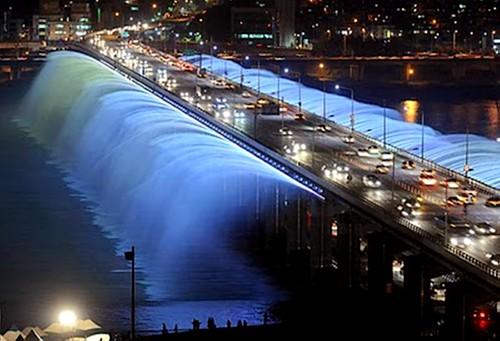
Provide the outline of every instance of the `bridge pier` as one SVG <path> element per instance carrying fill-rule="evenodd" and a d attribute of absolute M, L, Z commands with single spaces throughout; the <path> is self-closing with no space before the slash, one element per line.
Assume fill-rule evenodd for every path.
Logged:
<path fill-rule="evenodd" d="M 368 289 L 371 294 L 376 297 L 384 297 L 388 292 L 392 290 L 393 281 L 392 268 L 392 263 L 393 257 L 388 245 L 386 233 L 378 231 L 372 231 L 367 235 L 368 245 Z"/>
<path fill-rule="evenodd" d="M 358 288 L 360 283 L 360 232 L 361 222 L 359 217 L 350 209 L 349 209 L 338 216 L 337 222 L 338 226 L 337 245 L 337 252 L 339 284 L 339 288 L 348 288 L 346 289 Z"/>
<path fill-rule="evenodd" d="M 469 297 L 467 290 L 466 283 L 463 281 L 457 281 L 459 282 L 447 283 L 446 289 L 445 308 L 445 333 L 447 338 L 451 340 L 462 341 L 466 340 L 466 316 L 469 304 Z"/>
<path fill-rule="evenodd" d="M 420 336 L 425 327 L 424 324 L 430 309 L 430 278 L 428 269 L 425 265 L 423 255 L 411 253 L 407 253 L 403 256 L 404 268 L 404 280 L 403 305 L 405 312 L 406 329 L 409 336 Z"/>

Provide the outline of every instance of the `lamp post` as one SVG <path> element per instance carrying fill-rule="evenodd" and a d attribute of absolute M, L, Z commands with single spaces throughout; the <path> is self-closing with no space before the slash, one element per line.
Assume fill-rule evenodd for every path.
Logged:
<path fill-rule="evenodd" d="M 326 79 L 323 79 L 323 123 L 326 123 Z"/>
<path fill-rule="evenodd" d="M 241 64 L 240 71 L 240 88 L 243 88 L 244 76 L 243 70 L 244 66 L 244 62 L 250 60 L 250 58 L 247 54 L 247 56 L 245 56 Z"/>
<path fill-rule="evenodd" d="M 386 148 L 387 130 L 387 124 L 386 119 L 387 121 L 386 108 L 386 101 L 384 98 L 383 103 L 383 134 L 384 148 Z"/>
<path fill-rule="evenodd" d="M 425 115 L 424 111 L 421 111 L 421 160 L 424 161 L 424 156 L 425 156 L 424 152 L 425 142 L 425 133 L 424 135 L 425 129 Z"/>
<path fill-rule="evenodd" d="M 259 98 L 260 96 L 260 69 L 261 67 L 260 62 L 260 58 L 257 58 L 257 88 Z"/>
<path fill-rule="evenodd" d="M 135 333 L 136 335 L 135 326 L 135 248 L 133 245 L 131 249 L 132 250 L 124 252 L 124 256 L 127 261 L 131 261 L 131 341 L 135 340 Z"/>
<path fill-rule="evenodd" d="M 336 84 L 335 87 L 336 90 L 344 89 L 349 91 L 350 92 L 351 104 L 350 125 L 351 123 L 351 132 L 354 132 L 355 128 L 355 123 L 354 104 L 354 91 L 352 88 L 341 86 L 338 84 Z"/>
<path fill-rule="evenodd" d="M 465 150 L 465 155 L 464 170 L 464 174 L 466 178 L 468 178 L 468 174 L 472 169 L 470 168 L 469 161 L 469 129 L 467 126 L 466 130 L 466 134 L 465 139 L 466 137 Z"/>

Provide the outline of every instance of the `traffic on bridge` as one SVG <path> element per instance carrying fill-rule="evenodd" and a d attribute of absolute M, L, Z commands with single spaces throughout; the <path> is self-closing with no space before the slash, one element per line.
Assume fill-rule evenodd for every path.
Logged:
<path fill-rule="evenodd" d="M 306 89 L 298 82 L 291 83 L 295 73 L 287 69 L 280 70 L 281 75 L 274 75 L 270 72 L 252 69 L 253 75 L 257 72 L 257 88 L 245 78 L 249 71 L 230 61 L 221 61 L 214 57 L 195 55 L 180 59 L 137 42 L 108 41 L 95 34 L 88 42 L 98 52 L 153 81 L 185 101 L 186 105 L 197 107 L 226 125 L 243 133 L 326 181 L 350 194 L 366 206 L 383 211 L 393 220 L 475 266 L 496 280 L 500 280 L 500 197 L 495 187 L 500 181 L 495 168 L 479 170 L 480 179 L 468 177 L 469 168 L 462 174 L 426 159 L 426 153 L 436 154 L 436 150 L 421 148 L 419 156 L 392 145 L 390 141 L 378 140 L 369 135 L 375 128 L 366 129 L 367 122 L 356 122 L 356 112 L 370 110 L 365 104 L 355 112 L 353 90 L 339 85 L 335 89 L 351 96 L 351 110 L 343 114 L 343 123 L 327 99 L 324 91 L 318 105 L 317 96 L 313 99 L 322 112 L 315 114 L 306 110 L 304 103 L 312 100 L 308 96 L 313 89 Z M 468 145 L 489 146 L 490 140 L 468 135 L 464 146 L 471 155 L 475 148 Z M 393 110 L 376 108 L 385 112 L 383 129 L 385 137 L 389 117 L 396 115 Z M 457 150 L 448 150 L 449 156 L 455 163 L 462 162 L 463 155 L 457 156 Z M 422 125 L 422 147 L 425 139 L 424 131 L 430 129 Z M 399 134 L 398 139 L 404 142 L 405 134 Z M 484 161 L 484 154 L 478 158 L 478 164 Z M 339 101 L 347 101 L 343 96 L 337 96 Z"/>

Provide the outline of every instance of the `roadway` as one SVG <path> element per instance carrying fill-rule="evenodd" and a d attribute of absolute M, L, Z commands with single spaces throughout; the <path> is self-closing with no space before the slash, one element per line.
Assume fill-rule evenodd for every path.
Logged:
<path fill-rule="evenodd" d="M 375 145 L 373 141 L 357 133 L 353 143 L 346 143 L 345 138 L 350 132 L 344 127 L 328 122 L 329 131 L 319 131 L 318 126 L 323 122 L 321 117 L 306 113 L 304 121 L 295 119 L 297 108 L 284 103 L 282 115 L 256 115 L 256 110 L 249 107 L 261 97 L 255 92 L 240 90 L 236 83 L 230 90 L 227 82 L 210 75 L 203 78 L 190 71 L 193 67 L 170 56 L 140 45 L 127 44 L 115 41 L 104 41 L 96 39 L 98 50 L 131 69 L 164 86 L 165 88 L 211 115 L 228 126 L 235 128 L 292 161 L 328 181 L 338 187 L 355 194 L 362 201 L 391 213 L 393 219 L 418 228 L 430 235 L 447 240 L 449 244 L 497 269 L 486 255 L 500 253 L 500 208 L 485 207 L 485 202 L 494 192 L 487 193 L 482 189 L 477 189 L 477 202 L 470 206 L 446 204 L 445 198 L 458 195 L 459 189 L 447 188 L 441 184 L 450 176 L 435 169 L 435 177 L 437 184 L 430 186 L 419 183 L 419 177 L 425 166 L 417 161 L 414 169 L 402 169 L 403 162 L 409 162 L 407 155 L 394 155 L 394 166 L 385 174 L 376 173 L 376 166 L 381 164 L 381 152 L 386 151 L 381 143 L 372 148 L 373 154 L 361 151 Z M 397 208 L 403 198 L 422 199 L 421 208 L 415 209 L 410 216 L 403 216 Z M 326 175 L 324 168 L 333 162 L 348 166 L 352 181 L 348 179 L 346 174 Z M 488 222 L 497 231 L 488 235 L 471 234 L 473 224 Z M 381 186 L 377 188 L 369 188 L 362 178 L 369 174 L 375 175 L 381 181 Z M 454 228 L 449 224 L 438 223 L 436 219 L 443 219 L 448 211 L 448 221 L 460 224 L 468 224 L 470 228 Z M 196 93 L 196 85 L 205 87 L 211 98 L 203 100 Z M 213 104 L 216 98 L 225 99 L 228 108 L 216 109 Z M 304 150 L 288 152 L 293 144 L 304 146 Z M 279 132 L 284 127 L 293 134 L 287 137 Z"/>

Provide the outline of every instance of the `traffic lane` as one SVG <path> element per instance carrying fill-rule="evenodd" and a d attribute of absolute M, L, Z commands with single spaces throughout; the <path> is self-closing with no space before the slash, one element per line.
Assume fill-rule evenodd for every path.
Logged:
<path fill-rule="evenodd" d="M 219 91 L 225 93 L 229 92 L 219 88 L 213 87 L 212 83 L 204 78 L 200 78 L 200 82 L 206 86 L 210 86 L 213 91 Z M 243 100 L 243 98 L 239 98 L 239 94 L 238 94 L 233 91 L 229 91 L 230 96 L 232 99 L 233 104 L 237 104 Z M 364 141 L 361 139 L 357 139 L 357 144 L 360 149 L 364 147 L 369 146 L 370 141 Z M 178 77 L 182 75 L 189 77 L 188 73 L 180 70 L 176 70 L 176 76 Z M 311 124 L 312 122 L 311 126 L 312 130 L 314 125 L 318 124 L 316 119 L 317 118 L 313 118 Z M 158 63 L 156 59 L 147 57 L 148 62 Z M 373 166 L 377 166 L 373 160 L 364 159 Z M 416 177 L 419 175 L 415 174 L 414 176 Z M 341 134 L 338 131 L 337 134 Z M 165 65 L 169 66 L 168 64 Z M 173 68 L 170 69 L 174 70 Z M 413 180 L 415 179 L 410 179 Z"/>
<path fill-rule="evenodd" d="M 185 73 L 184 72 L 184 74 L 185 74 Z"/>

